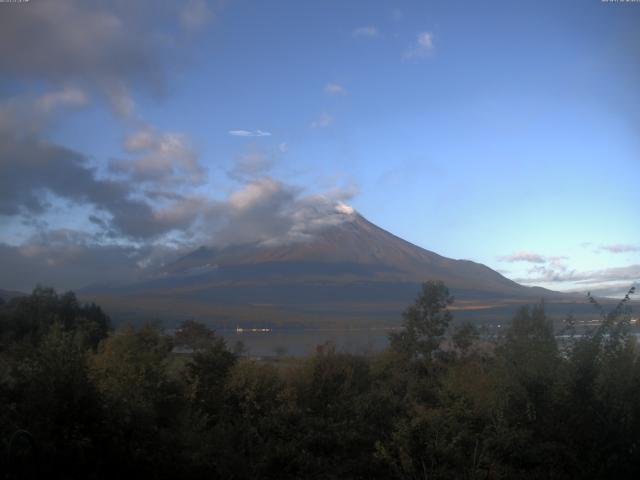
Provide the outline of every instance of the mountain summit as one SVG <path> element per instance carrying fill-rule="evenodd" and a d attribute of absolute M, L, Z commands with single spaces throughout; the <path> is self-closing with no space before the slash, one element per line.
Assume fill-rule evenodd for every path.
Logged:
<path fill-rule="evenodd" d="M 339 204 L 330 220 L 281 238 L 262 240 L 246 244 L 217 247 L 204 246 L 167 265 L 156 278 L 122 288 L 92 292 L 97 300 L 118 310 L 138 308 L 160 317 L 193 316 L 228 325 L 240 320 L 261 323 L 349 322 L 353 320 L 383 322 L 397 319 L 404 307 L 412 301 L 418 291 L 420 283 L 429 280 L 443 280 L 455 295 L 457 307 L 466 310 L 480 310 L 500 305 L 535 301 L 540 298 L 561 299 L 562 294 L 536 287 L 524 287 L 484 265 L 467 260 L 450 259 L 412 244 L 375 225 L 346 205 Z"/>
<path fill-rule="evenodd" d="M 202 247 L 166 267 L 166 275 L 196 274 L 221 268 L 231 270 L 235 266 L 242 266 L 246 272 L 252 266 L 257 270 L 267 269 L 277 277 L 278 265 L 285 272 L 297 271 L 296 276 L 310 276 L 338 274 L 351 276 L 370 281 L 421 282 L 431 279 L 443 280 L 452 289 L 465 289 L 515 295 L 540 295 L 542 289 L 524 287 L 481 264 L 467 260 L 454 260 L 437 254 L 410 243 L 373 224 L 359 214 L 349 212 L 346 219 L 340 223 L 328 226 L 316 232 L 307 240 L 292 241 L 284 244 L 273 244 L 269 241 L 222 248 Z M 297 269 L 290 268 L 296 264 L 301 267 Z"/>

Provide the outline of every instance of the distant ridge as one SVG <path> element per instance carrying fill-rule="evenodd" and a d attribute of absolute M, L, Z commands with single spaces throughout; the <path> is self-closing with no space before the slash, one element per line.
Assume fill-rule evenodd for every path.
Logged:
<path fill-rule="evenodd" d="M 28 294 L 21 292 L 12 290 L 8 290 L 0 289 L 0 299 L 6 302 L 14 298 L 25 296 Z"/>

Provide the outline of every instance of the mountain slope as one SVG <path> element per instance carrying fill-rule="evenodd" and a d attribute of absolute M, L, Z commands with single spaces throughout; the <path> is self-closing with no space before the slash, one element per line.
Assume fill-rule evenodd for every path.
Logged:
<path fill-rule="evenodd" d="M 233 246 L 221 249 L 203 247 L 167 266 L 165 272 L 168 276 L 204 272 L 209 268 L 254 265 L 258 271 L 264 265 L 279 265 L 286 271 L 286 264 L 305 264 L 310 268 L 304 273 L 313 274 L 315 265 L 342 266 L 341 273 L 366 274 L 366 279 L 372 279 L 411 282 L 420 282 L 430 279 L 440 279 L 453 289 L 467 289 L 515 295 L 539 295 L 545 292 L 551 296 L 554 292 L 522 286 L 485 266 L 468 260 L 456 260 L 447 258 L 412 244 L 376 226 L 357 213 L 352 218 L 339 225 L 329 227 L 316 234 L 312 240 L 272 246 L 256 245 Z"/>
<path fill-rule="evenodd" d="M 344 214 L 343 221 L 314 232 L 303 241 L 287 242 L 267 242 L 229 246 L 222 248 L 202 247 L 168 265 L 152 279 L 125 287 L 108 289 L 95 289 L 84 293 L 118 312 L 128 312 L 129 317 L 140 311 L 161 318 L 184 318 L 190 316 L 209 320 L 220 325 L 233 325 L 239 322 L 290 324 L 328 323 L 347 325 L 358 323 L 397 321 L 400 313 L 414 298 L 421 282 L 432 279 L 443 280 L 456 296 L 456 306 L 466 310 L 480 310 L 512 304 L 535 301 L 540 298 L 567 302 L 568 296 L 540 288 L 524 287 L 481 264 L 466 260 L 450 259 L 412 244 L 378 227 L 356 213 Z"/>

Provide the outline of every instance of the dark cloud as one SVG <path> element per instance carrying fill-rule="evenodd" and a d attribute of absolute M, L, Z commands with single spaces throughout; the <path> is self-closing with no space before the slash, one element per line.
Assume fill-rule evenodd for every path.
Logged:
<path fill-rule="evenodd" d="M 344 221 L 346 215 L 336 215 L 336 205 L 353 195 L 353 188 L 333 188 L 320 195 L 306 196 L 298 188 L 259 174 L 268 169 L 280 150 L 271 152 L 268 159 L 266 151 L 252 147 L 243 155 L 238 157 L 233 173 L 242 184 L 224 200 L 214 200 L 204 194 L 194 194 L 191 188 L 203 182 L 204 172 L 184 135 L 173 133 L 161 133 L 146 127 L 125 138 L 124 149 L 135 157 L 130 160 L 111 163 L 111 171 L 120 174 L 117 178 L 100 176 L 84 154 L 46 140 L 37 127 L 21 133 L 22 120 L 0 115 L 0 145 L 0 215 L 20 216 L 33 222 L 53 206 L 49 203 L 60 199 L 93 209 L 86 218 L 109 241 L 134 240 L 148 242 L 173 233 L 172 238 L 192 246 L 258 242 L 277 243 L 306 240 L 323 226 Z M 37 124 L 46 126 L 57 102 L 79 103 L 81 96 L 75 94 L 47 95 L 46 109 L 37 109 L 33 105 L 42 105 L 42 101 L 28 101 L 22 108 L 30 118 L 38 118 Z"/>
<path fill-rule="evenodd" d="M 49 207 L 44 194 L 49 192 L 58 197 L 83 205 L 88 204 L 107 214 L 110 226 L 125 236 L 136 238 L 146 238 L 153 237 L 173 229 L 188 226 L 188 220 L 183 217 L 170 217 L 152 209 L 146 201 L 132 197 L 133 187 L 127 182 L 98 178 L 95 169 L 90 166 L 86 157 L 80 153 L 33 136 L 22 137 L 4 132 L 0 132 L 0 214 L 7 215 L 36 214 L 44 213 Z"/>
<path fill-rule="evenodd" d="M 129 204 L 126 208 L 133 210 L 130 216 L 121 212 L 110 221 L 101 215 L 91 215 L 88 220 L 98 227 L 98 233 L 92 234 L 70 230 L 47 230 L 46 225 L 41 225 L 40 232 L 19 245 L 0 244 L 0 284 L 5 288 L 29 290 L 38 282 L 61 288 L 75 289 L 92 284 L 120 283 L 153 276 L 161 265 L 202 245 L 223 246 L 234 244 L 252 244 L 275 245 L 308 240 L 325 227 L 353 220 L 355 212 L 339 200 L 348 198 L 350 192 L 334 189 L 327 195 L 306 195 L 298 188 L 265 177 L 250 181 L 232 193 L 223 201 L 215 201 L 202 197 L 180 197 L 164 209 L 145 212 L 151 219 L 151 225 L 144 225 L 144 215 L 138 212 Z M 131 230 L 136 228 L 145 234 L 182 224 L 182 240 L 165 238 L 157 242 L 123 242 L 122 235 L 112 233 L 116 220 Z M 98 188 L 95 178 L 90 188 Z M 134 227 L 136 221 L 144 226 Z M 83 191 L 78 195 L 89 195 Z M 85 178 L 91 183 L 91 176 Z M 150 208 L 142 203 L 142 208 Z"/>
<path fill-rule="evenodd" d="M 51 207 L 49 194 L 76 204 L 92 206 L 97 212 L 88 220 L 109 232 L 110 237 L 121 236 L 138 239 L 150 239 L 176 229 L 187 229 L 195 218 L 190 210 L 194 204 L 201 205 L 202 201 L 168 189 L 183 186 L 189 187 L 201 184 L 206 175 L 185 134 L 161 133 L 146 127 L 125 139 L 125 150 L 137 155 L 134 159 L 120 162 L 115 169 L 122 175 L 118 178 L 100 176 L 84 154 L 46 140 L 45 132 L 64 108 L 84 106 L 88 100 L 84 91 L 69 87 L 58 90 L 53 90 L 39 96 L 14 98 L 0 104 L 0 215 L 14 215 L 29 217 L 43 214 Z M 154 202 L 144 196 L 143 186 L 157 192 Z M 164 198 L 157 200 L 164 190 Z"/>
<path fill-rule="evenodd" d="M 127 89 L 136 82 L 141 82 L 147 87 L 160 84 L 162 75 L 159 59 L 161 43 L 153 33 L 144 28 L 143 16 L 120 3 L 108 5 L 100 1 L 51 0 L 7 7 L 0 18 L 0 69 L 5 75 L 55 83 L 56 88 L 37 97 L 27 96 L 9 99 L 0 104 L 0 215 L 20 215 L 28 219 L 48 211 L 51 195 L 82 205 L 88 205 L 97 210 L 91 221 L 114 236 L 118 234 L 134 238 L 150 238 L 184 225 L 182 221 L 172 224 L 165 215 L 161 217 L 136 190 L 129 178 L 117 180 L 99 177 L 84 154 L 46 140 L 45 132 L 63 108 L 84 106 L 91 100 L 85 89 L 97 89 L 107 97 L 116 111 L 122 114 L 129 114 L 133 106 Z M 175 147 L 166 163 L 179 161 L 188 164 L 187 154 L 180 156 Z M 174 137 L 166 137 L 169 141 L 160 142 L 162 148 L 170 144 Z"/>
<path fill-rule="evenodd" d="M 132 84 L 143 84 L 156 89 L 162 88 L 163 78 L 160 57 L 163 45 L 159 37 L 151 31 L 145 31 L 145 24 L 139 21 L 139 15 L 125 15 L 125 11 L 116 9 L 112 4 L 108 10 L 102 1 L 48 0 L 31 2 L 27 4 L 4 9 L 0 19 L 0 68 L 5 74 L 21 78 L 34 78 L 58 83 L 76 81 L 88 86 L 97 86 L 108 98 L 116 110 L 125 114 L 127 90 Z"/>
<path fill-rule="evenodd" d="M 62 84 L 75 83 L 99 92 L 107 99 L 113 111 L 123 116 L 129 116 L 135 108 L 129 91 L 137 87 L 142 91 L 160 94 L 166 90 L 167 76 L 166 64 L 170 63 L 174 71 L 184 60 L 184 55 L 178 55 L 178 46 L 182 46 L 185 39 L 181 32 L 191 33 L 206 26 L 222 6 L 222 2 L 209 2 L 202 0 L 192 0 L 188 2 L 159 2 L 155 0 L 138 0 L 134 2 L 108 2 L 101 0 L 45 0 L 3 8 L 0 17 L 0 70 L 6 76 Z"/>
<path fill-rule="evenodd" d="M 0 271 L 0 286 L 29 292 L 38 283 L 54 286 L 59 289 L 77 289 L 92 285 L 121 285 L 152 277 L 166 263 L 174 260 L 188 251 L 176 245 L 148 244 L 140 246 L 117 243 L 103 243 L 102 235 L 66 229 L 58 229 L 39 232 L 20 245 L 11 245 L 0 242 L 0 264 L 4 266 Z"/>
<path fill-rule="evenodd" d="M 137 239 L 151 239 L 176 229 L 187 229 L 195 218 L 186 212 L 195 201 L 178 192 L 173 200 L 167 194 L 159 201 L 157 196 L 152 202 L 144 194 L 142 187 L 160 194 L 176 187 L 200 185 L 205 180 L 205 173 L 185 134 L 158 132 L 149 127 L 142 127 L 126 139 L 125 148 L 134 158 L 113 162 L 112 169 L 120 174 L 117 178 L 99 176 L 84 154 L 47 140 L 46 132 L 65 109 L 84 107 L 90 100 L 90 95 L 73 82 L 97 89 L 107 96 L 117 113 L 129 114 L 133 106 L 127 89 L 138 79 L 143 79 L 146 85 L 152 83 L 151 78 L 160 75 L 158 55 L 146 42 L 157 42 L 153 35 L 141 28 L 127 28 L 144 16 L 134 8 L 112 3 L 107 11 L 103 2 L 78 2 L 67 0 L 52 0 L 9 9 L 0 19 L 0 66 L 6 74 L 62 83 L 40 96 L 25 96 L 8 99 L 0 104 L 0 215 L 21 215 L 25 219 L 45 213 L 50 207 L 51 196 L 92 207 L 96 212 L 88 220 L 114 239 L 120 236 Z M 149 9 L 149 14 L 155 14 L 158 9 Z"/>
<path fill-rule="evenodd" d="M 0 105 L 0 216 L 18 218 L 34 235 L 18 246 L 0 242 L 0 286 L 30 290 L 36 282 L 69 288 L 149 274 L 160 259 L 184 252 L 201 245 L 226 245 L 234 243 L 282 243 L 307 240 L 324 227 L 353 219 L 353 210 L 341 203 L 352 195 L 353 189 L 335 188 L 322 194 L 308 195 L 300 189 L 267 176 L 274 162 L 286 151 L 285 143 L 271 150 L 251 144 L 227 173 L 241 185 L 220 201 L 197 189 L 206 181 L 206 173 L 187 135 L 177 132 L 160 132 L 137 117 L 131 92 L 140 86 L 142 91 L 162 91 L 169 59 L 174 59 L 181 32 L 188 38 L 214 18 L 222 3 L 193 0 L 186 2 L 107 2 L 99 0 L 47 0 L 6 8 L 0 17 L 0 69 L 7 78 L 35 81 L 49 89 L 43 94 L 6 99 Z M 86 154 L 52 141 L 47 134 L 63 110 L 84 107 L 97 96 L 106 98 L 113 112 L 128 119 L 122 124 L 126 130 L 134 129 L 123 141 L 124 158 L 111 160 L 105 172 L 98 169 Z M 89 233 L 49 228 L 47 213 L 65 203 L 83 207 Z M 270 132 L 260 131 L 231 131 L 231 135 L 267 137 Z"/>
<path fill-rule="evenodd" d="M 141 274 L 141 269 L 137 262 L 141 261 L 147 252 L 135 248 L 115 245 L 99 245 L 77 233 L 61 231 L 56 231 L 45 237 L 34 238 L 17 247 L 0 243 L 0 263 L 3 267 L 0 271 L 0 285 L 28 292 L 38 283 L 55 286 L 61 289 L 75 289 L 96 283 L 122 282 L 139 278 Z"/>
<path fill-rule="evenodd" d="M 101 2 L 64 0 L 35 1 L 25 7 L 4 9 L 0 22 L 0 67 L 6 72 L 18 75 L 57 79 L 66 79 L 70 77 L 97 78 L 114 75 L 124 76 L 147 70 L 151 67 L 148 39 L 136 37 L 136 32 L 127 29 L 126 20 L 115 13 L 99 7 Z"/>

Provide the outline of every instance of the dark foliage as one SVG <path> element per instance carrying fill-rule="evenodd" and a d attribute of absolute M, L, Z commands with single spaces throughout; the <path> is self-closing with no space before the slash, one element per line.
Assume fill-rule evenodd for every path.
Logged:
<path fill-rule="evenodd" d="M 293 364 L 264 362 L 242 356 L 206 326 L 194 321 L 185 321 L 173 338 L 152 324 L 110 332 L 108 319 L 96 305 L 80 305 L 72 293 L 60 295 L 39 286 L 32 295 L 0 305 L 0 478 L 100 478 L 375 479 L 639 478 L 640 472 L 640 361 L 635 338 L 630 332 L 629 293 L 612 312 L 606 312 L 591 298 L 603 317 L 599 327 L 579 332 L 570 316 L 560 342 L 542 305 L 519 309 L 502 338 L 484 340 L 471 324 L 452 328 L 451 297 L 443 283 L 429 282 L 404 316 L 404 329 L 391 336 L 391 348 L 375 356 L 355 356 L 337 352 L 330 344 L 320 347 L 315 355 Z"/>

